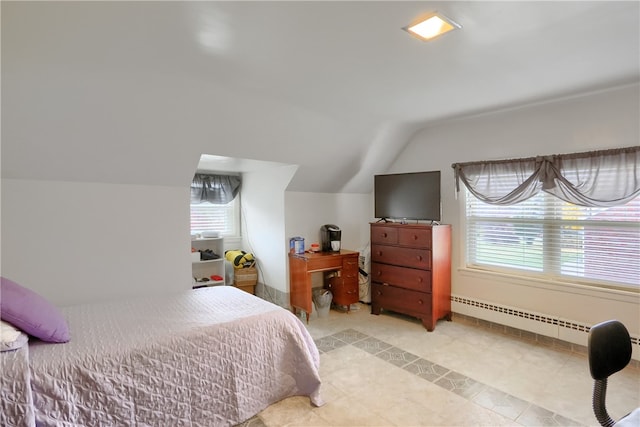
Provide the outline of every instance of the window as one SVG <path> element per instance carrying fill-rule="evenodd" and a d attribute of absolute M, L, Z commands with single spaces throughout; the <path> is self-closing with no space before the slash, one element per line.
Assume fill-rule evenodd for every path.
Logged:
<path fill-rule="evenodd" d="M 191 233 L 201 233 L 205 231 L 218 231 L 221 237 L 233 237 L 240 236 L 240 198 L 238 195 L 230 202 L 226 204 L 213 204 L 208 202 L 204 202 L 196 204 L 190 204 L 191 227 Z"/>
<path fill-rule="evenodd" d="M 191 214 L 191 233 L 195 234 L 207 231 L 218 231 L 221 237 L 240 237 L 240 200 L 239 195 L 241 184 L 241 176 L 204 173 L 196 173 L 191 184 L 191 202 L 190 206 Z"/>
<path fill-rule="evenodd" d="M 492 205 L 484 203 L 466 191 L 466 248 L 467 266 L 496 271 L 524 273 L 550 279 L 557 279 L 596 285 L 626 289 L 640 290 L 640 196 L 623 205 L 611 207 L 581 207 L 562 200 L 543 191 L 526 201 L 512 205 Z"/>

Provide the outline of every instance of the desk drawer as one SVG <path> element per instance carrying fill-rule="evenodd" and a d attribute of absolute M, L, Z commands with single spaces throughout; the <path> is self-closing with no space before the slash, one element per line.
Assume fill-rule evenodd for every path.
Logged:
<path fill-rule="evenodd" d="M 427 270 L 408 268 L 395 266 L 373 262 L 371 266 L 371 280 L 374 282 L 382 283 L 422 292 L 431 292 L 431 271 Z"/>
<path fill-rule="evenodd" d="M 347 306 L 358 302 L 359 296 L 359 289 L 357 280 L 353 279 L 354 278 L 340 277 L 336 276 L 329 279 L 327 284 L 327 288 L 330 289 L 333 295 L 333 303 L 344 306 Z"/>
<path fill-rule="evenodd" d="M 372 261 L 387 264 L 403 266 L 428 270 L 431 270 L 431 251 L 428 249 L 417 249 L 373 244 L 371 252 Z"/>
<path fill-rule="evenodd" d="M 354 274 L 357 276 L 359 268 L 358 263 L 358 256 L 354 256 L 352 257 L 348 257 L 344 258 L 342 266 L 343 274 Z"/>
<path fill-rule="evenodd" d="M 310 257 L 307 261 L 307 271 L 311 272 L 316 271 L 335 270 L 343 268 L 343 258 L 339 256 L 324 256 L 320 257 Z"/>

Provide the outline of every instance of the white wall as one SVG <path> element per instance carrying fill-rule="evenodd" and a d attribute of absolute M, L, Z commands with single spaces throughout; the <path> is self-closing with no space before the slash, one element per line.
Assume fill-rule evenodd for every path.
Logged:
<path fill-rule="evenodd" d="M 58 305 L 62 305 L 189 289 L 191 285 L 191 273 L 189 225 L 189 188 L 169 187 L 2 179 L 2 239 L 3 275 L 34 290 Z"/>
<path fill-rule="evenodd" d="M 2 179 L 2 189 L 2 274 L 34 290 L 58 305 L 66 305 L 187 289 L 191 288 L 191 272 L 189 222 L 189 188 L 155 186 Z M 322 224 L 335 223 L 343 229 L 343 247 L 356 250 L 368 239 L 368 223 L 371 219 L 372 203 L 370 194 L 329 194 L 284 192 L 296 170 L 297 166 L 282 166 L 243 174 L 242 202 L 243 234 L 241 248 L 254 253 L 260 265 L 261 282 L 285 293 L 289 293 L 287 256 L 289 236 L 304 235 L 308 242 L 319 240 L 319 229 Z"/>
<path fill-rule="evenodd" d="M 462 207 L 460 201 L 455 200 L 452 163 L 478 160 L 512 158 L 587 151 L 638 145 L 640 138 L 640 89 L 637 84 L 608 91 L 542 105 L 533 106 L 462 120 L 457 120 L 425 128 L 417 134 L 392 166 L 392 171 L 442 170 L 443 222 L 453 224 L 453 257 L 452 294 L 524 309 L 589 324 L 615 317 L 627 324 L 635 335 L 639 333 L 640 305 L 638 295 L 626 295 L 613 292 L 595 291 L 578 287 L 568 287 L 550 283 L 541 284 L 532 280 L 520 280 L 483 273 L 470 273 L 464 270 Z"/>
<path fill-rule="evenodd" d="M 285 189 L 297 170 L 297 166 L 292 165 L 266 169 L 255 172 L 244 173 L 242 185 L 243 250 L 253 253 L 257 260 L 260 273 L 259 281 L 265 285 L 288 293 L 288 279 L 287 258 L 288 246 L 285 246 Z"/>
<path fill-rule="evenodd" d="M 369 231 L 368 224 L 373 218 L 372 194 L 339 193 L 341 194 L 325 193 L 286 192 L 286 204 L 287 212 L 286 223 L 287 243 L 289 238 L 297 236 L 305 238 L 305 245 L 307 249 L 311 243 L 321 243 L 320 232 L 321 226 L 325 224 L 335 224 L 341 228 L 342 249 L 357 250 L 369 240 Z"/>

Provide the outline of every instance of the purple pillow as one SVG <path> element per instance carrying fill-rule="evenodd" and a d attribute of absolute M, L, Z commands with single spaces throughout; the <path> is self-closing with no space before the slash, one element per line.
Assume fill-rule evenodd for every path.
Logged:
<path fill-rule="evenodd" d="M 8 279 L 0 277 L 0 318 L 26 333 L 44 341 L 60 343 L 69 341 L 70 337 L 67 323 L 59 310 L 40 295 Z"/>

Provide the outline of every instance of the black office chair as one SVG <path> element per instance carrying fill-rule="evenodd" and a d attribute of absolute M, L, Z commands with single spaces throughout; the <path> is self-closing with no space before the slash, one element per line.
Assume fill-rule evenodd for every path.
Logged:
<path fill-rule="evenodd" d="M 588 353 L 591 376 L 595 380 L 593 394 L 593 410 L 598 421 L 602 426 L 611 427 L 616 423 L 607 412 L 605 403 L 608 377 L 626 367 L 631 358 L 632 349 L 630 336 L 625 326 L 617 320 L 610 320 L 594 325 L 590 330 L 588 340 Z"/>

